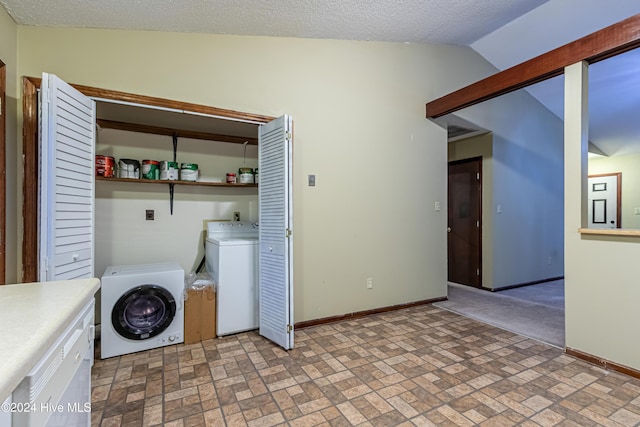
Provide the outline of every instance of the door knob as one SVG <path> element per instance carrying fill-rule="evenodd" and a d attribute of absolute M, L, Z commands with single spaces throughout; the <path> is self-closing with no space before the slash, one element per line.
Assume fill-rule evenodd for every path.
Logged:
<path fill-rule="evenodd" d="M 450 233 L 451 231 L 451 227 L 447 227 L 447 232 Z"/>

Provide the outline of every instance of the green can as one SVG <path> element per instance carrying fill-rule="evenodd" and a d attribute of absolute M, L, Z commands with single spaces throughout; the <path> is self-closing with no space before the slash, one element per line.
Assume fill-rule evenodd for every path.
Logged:
<path fill-rule="evenodd" d="M 141 168 L 141 175 L 143 179 L 155 180 L 159 180 L 159 161 L 153 160 L 143 160 Z"/>
<path fill-rule="evenodd" d="M 253 170 L 252 168 L 242 167 L 244 168 L 239 168 L 238 175 L 240 184 L 249 184 L 254 183 L 254 175 Z"/>
<path fill-rule="evenodd" d="M 160 161 L 160 180 L 178 180 L 179 176 L 178 162 L 168 161 Z"/>
<path fill-rule="evenodd" d="M 198 180 L 198 165 L 193 163 L 181 163 L 180 170 L 180 179 L 186 181 L 192 181 L 194 182 Z"/>

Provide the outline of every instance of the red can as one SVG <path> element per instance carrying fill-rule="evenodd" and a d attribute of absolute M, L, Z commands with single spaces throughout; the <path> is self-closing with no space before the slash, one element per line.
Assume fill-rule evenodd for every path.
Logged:
<path fill-rule="evenodd" d="M 236 182 L 236 174 L 234 173 L 227 173 L 226 176 L 226 183 L 229 184 L 235 184 Z"/>
<path fill-rule="evenodd" d="M 111 156 L 96 155 L 96 166 L 95 164 L 96 172 L 96 176 L 108 177 L 109 178 L 115 176 L 115 158 Z"/>

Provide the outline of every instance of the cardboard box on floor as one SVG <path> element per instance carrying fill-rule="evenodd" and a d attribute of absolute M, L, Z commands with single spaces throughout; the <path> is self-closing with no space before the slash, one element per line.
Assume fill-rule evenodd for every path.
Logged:
<path fill-rule="evenodd" d="M 185 319 L 184 324 L 185 328 L 184 337 L 184 343 L 189 344 L 198 342 L 216 337 L 216 293 L 213 286 L 207 286 L 202 289 L 188 289 L 186 295 L 184 316 L 185 314 Z"/>

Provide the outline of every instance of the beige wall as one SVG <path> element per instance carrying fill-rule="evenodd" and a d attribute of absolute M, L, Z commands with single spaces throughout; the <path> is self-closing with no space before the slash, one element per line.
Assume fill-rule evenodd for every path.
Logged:
<path fill-rule="evenodd" d="M 588 141 L 586 65 L 578 64 L 568 67 L 565 76 L 565 256 L 565 310 L 566 346 L 586 353 L 640 370 L 640 343 L 637 326 L 640 322 L 640 311 L 637 306 L 640 299 L 640 288 L 637 282 L 637 261 L 640 257 L 638 238 L 622 237 L 586 236 L 578 233 L 578 228 L 586 226 L 587 145 Z"/>
<path fill-rule="evenodd" d="M 21 235 L 18 231 L 18 214 L 17 205 L 18 183 L 16 179 L 17 173 L 17 165 L 22 164 L 18 161 L 17 128 L 17 105 L 18 89 L 17 66 L 18 59 L 17 50 L 17 26 L 2 7 L 0 7 L 0 60 L 6 64 L 6 97 L 6 179 L 6 236 L 0 236 L 5 239 L 6 251 L 6 268 L 5 283 L 14 283 L 18 281 L 18 239 L 21 239 Z"/>
<path fill-rule="evenodd" d="M 593 158 L 588 160 L 589 175 L 620 172 L 622 179 L 621 190 L 622 188 L 621 203 L 621 222 L 622 228 L 640 229 L 640 215 L 634 215 L 634 209 L 640 207 L 640 154 L 631 155 Z"/>
<path fill-rule="evenodd" d="M 69 82 L 274 116 L 289 113 L 294 118 L 294 256 L 295 322 L 444 296 L 446 292 L 446 211 L 435 212 L 434 202 L 446 203 L 446 132 L 423 117 L 425 102 L 487 75 L 488 65 L 469 48 L 427 45 L 164 33 L 19 27 L 20 75 L 38 76 L 43 71 L 54 73 Z M 307 187 L 307 174 L 316 174 L 316 187 Z M 366 277 L 374 278 L 374 289 L 366 290 Z M 166 194 L 158 194 L 156 203 L 166 203 Z M 149 251 L 166 256 L 159 248 L 149 245 Z M 105 219 L 109 228 L 118 225 Z"/>
<path fill-rule="evenodd" d="M 489 132 L 484 134 L 451 142 L 448 145 L 448 160 L 452 161 L 466 159 L 476 157 L 482 157 L 482 267 L 482 287 L 493 288 L 493 174 L 493 134 Z"/>

